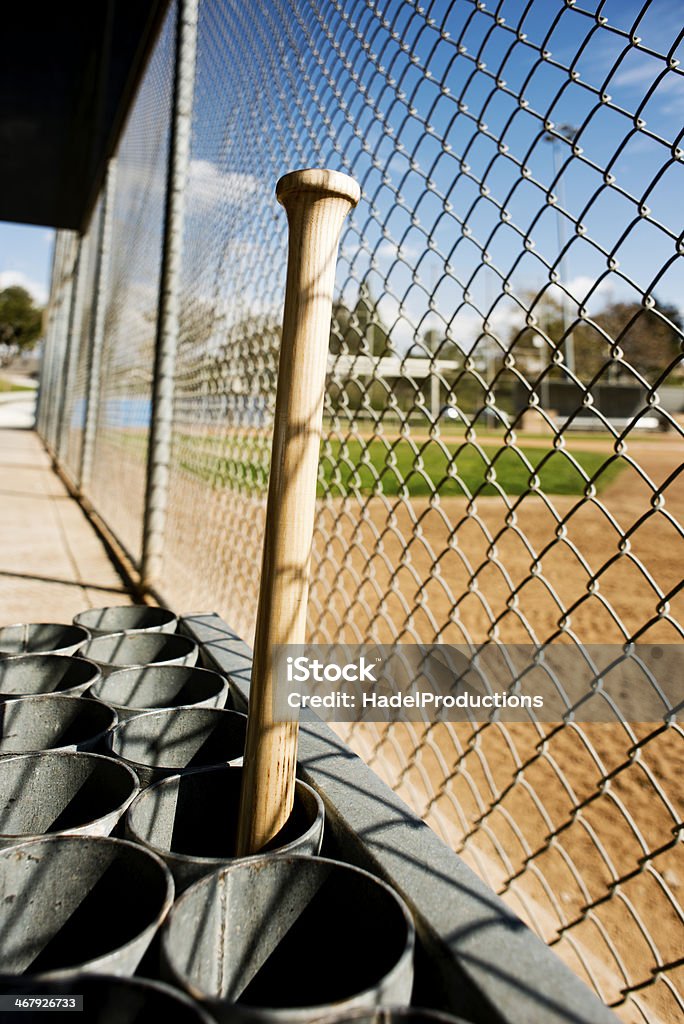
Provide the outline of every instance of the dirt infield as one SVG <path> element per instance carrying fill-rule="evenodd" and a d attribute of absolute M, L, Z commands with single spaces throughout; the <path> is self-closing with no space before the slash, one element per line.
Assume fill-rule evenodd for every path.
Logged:
<path fill-rule="evenodd" d="M 681 634 L 658 610 L 661 600 L 681 581 L 682 539 L 678 523 L 684 521 L 684 473 L 670 479 L 680 466 L 682 446 L 645 444 L 633 452 L 643 474 L 628 466 L 600 499 L 529 495 L 519 498 L 479 497 L 472 506 L 462 498 L 414 499 L 409 507 L 400 499 L 369 497 L 362 506 L 350 498 L 324 504 L 318 515 L 312 600 L 321 610 L 315 625 L 320 636 L 356 636 L 408 642 L 412 639 L 457 643 L 485 639 L 495 622 L 500 642 L 530 642 L 554 635 L 565 609 L 572 609 L 565 629 L 584 642 L 621 642 L 648 626 L 638 639 L 651 642 L 678 642 Z M 670 615 L 675 622 L 684 620 L 684 594 L 670 599 Z M 589 591 L 593 576 L 604 567 L 597 581 Z"/>
<path fill-rule="evenodd" d="M 355 748 L 618 1012 L 624 1022 L 675 1022 L 681 1015 L 673 991 L 684 994 L 683 943 L 684 864 L 678 836 L 684 809 L 680 782 L 684 768 L 684 732 L 678 727 L 607 725 L 579 726 L 485 725 L 476 732 L 467 725 L 338 727 Z M 510 510 L 499 497 L 478 499 L 474 508 L 463 499 L 413 500 L 411 510 L 396 499 L 371 498 L 361 507 L 348 499 L 323 507 L 319 515 L 312 606 L 317 627 L 315 639 L 481 642 L 489 636 L 502 642 L 569 641 L 619 643 L 631 637 L 654 643 L 681 642 L 676 623 L 684 620 L 682 594 L 665 599 L 680 584 L 683 548 L 678 522 L 684 522 L 684 477 L 678 474 L 682 452 L 680 444 L 649 442 L 629 446 L 640 471 L 629 465 L 599 500 L 529 495 Z"/>

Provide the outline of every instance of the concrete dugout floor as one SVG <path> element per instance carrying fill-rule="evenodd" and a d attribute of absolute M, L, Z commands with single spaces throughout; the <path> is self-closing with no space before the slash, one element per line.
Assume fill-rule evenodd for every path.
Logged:
<path fill-rule="evenodd" d="M 107 554 L 105 547 L 83 512 L 53 470 L 48 456 L 35 432 L 23 425 L 32 418 L 19 402 L 14 409 L 4 402 L 0 407 L 0 625 L 21 622 L 69 622 L 76 613 L 89 607 L 131 603 L 132 599 Z M 23 398 L 23 405 L 33 399 Z"/>

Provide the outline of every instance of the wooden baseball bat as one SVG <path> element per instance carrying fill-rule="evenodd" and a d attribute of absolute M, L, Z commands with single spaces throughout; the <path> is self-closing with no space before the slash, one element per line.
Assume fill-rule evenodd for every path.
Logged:
<path fill-rule="evenodd" d="M 318 466 L 335 269 L 340 232 L 345 217 L 361 198 L 358 183 L 344 174 L 330 170 L 310 169 L 288 173 L 277 183 L 276 196 L 287 212 L 289 231 L 288 263 L 264 543 L 237 842 L 238 857 L 256 853 L 278 833 L 292 812 L 297 752 L 298 723 L 273 721 L 272 645 L 304 643 Z"/>

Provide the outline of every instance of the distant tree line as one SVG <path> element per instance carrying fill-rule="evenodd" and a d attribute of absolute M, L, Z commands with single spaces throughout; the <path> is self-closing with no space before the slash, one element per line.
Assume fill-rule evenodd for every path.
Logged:
<path fill-rule="evenodd" d="M 523 368 L 538 369 L 533 363 L 543 360 L 545 364 L 551 359 L 551 346 L 557 346 L 565 336 L 561 349 L 567 351 L 569 337 L 574 350 L 575 369 L 579 378 L 586 382 L 605 371 L 611 380 L 633 379 L 630 367 L 647 380 L 654 380 L 682 356 L 683 322 L 679 311 L 673 304 L 656 302 L 651 309 L 636 302 L 618 301 L 609 303 L 592 318 L 577 318 L 571 311 L 565 312 L 559 299 L 546 295 L 535 303 L 533 295 L 527 297 L 536 319 L 535 326 L 512 331 L 508 340 L 514 355 Z M 551 375 L 562 376 L 562 369 L 556 368 Z M 614 358 L 612 350 L 620 349 Z"/>
<path fill-rule="evenodd" d="M 655 378 L 681 358 L 684 322 L 678 309 L 673 304 L 656 301 L 651 309 L 637 302 L 611 301 L 592 318 L 580 318 L 564 308 L 559 299 L 547 293 L 538 298 L 536 292 L 522 296 L 525 305 L 535 316 L 535 326 L 515 327 L 488 347 L 491 366 L 491 350 L 497 351 L 500 365 L 507 350 L 513 355 L 517 369 L 525 375 L 536 375 L 550 362 L 555 346 L 567 352 L 569 336 L 572 341 L 576 374 L 585 382 L 610 368 L 610 380 L 633 378 L 630 367 L 647 380 Z M 351 309 L 339 302 L 334 305 L 330 345 L 331 353 L 365 354 L 379 357 L 396 353 L 368 284 L 362 281 L 356 302 Z M 440 359 L 462 361 L 471 352 L 477 357 L 482 346 L 472 347 L 472 339 L 446 340 L 434 329 L 427 331 L 410 354 L 428 356 L 434 352 Z M 560 377 L 565 374 L 561 367 L 553 367 L 552 376 Z"/>
<path fill-rule="evenodd" d="M 333 306 L 330 340 L 330 353 L 379 358 L 393 355 L 434 356 L 453 365 L 440 368 L 440 399 L 445 403 L 452 387 L 457 394 L 460 407 L 472 411 L 483 407 L 487 383 L 496 374 L 496 403 L 502 408 L 512 407 L 514 390 L 519 375 L 531 382 L 550 364 L 554 347 L 567 351 L 563 336 L 572 335 L 576 376 L 587 383 L 598 375 L 602 382 L 635 382 L 633 370 L 650 382 L 674 365 L 681 354 L 682 316 L 673 305 L 659 301 L 649 310 L 637 302 L 609 301 L 593 318 L 579 317 L 569 308 L 564 309 L 556 295 L 528 293 L 521 296 L 523 307 L 533 312 L 534 326 L 512 326 L 496 335 L 488 334 L 473 346 L 473 338 L 451 339 L 433 328 L 420 334 L 408 353 L 396 348 L 368 282 L 362 280 L 354 304 L 337 301 Z M 233 317 L 230 309 L 219 310 L 214 304 L 187 294 L 182 302 L 179 385 L 194 391 L 199 380 L 205 393 L 231 393 L 256 396 L 271 394 L 275 384 L 280 338 L 280 317 L 275 313 Z M 415 380 L 399 376 L 388 379 L 371 375 L 361 365 L 346 379 L 336 374 L 329 382 L 326 400 L 329 408 L 383 410 L 392 398 L 402 410 L 412 410 L 419 402 L 430 407 L 431 376 Z M 551 379 L 568 379 L 562 365 L 551 366 Z M 684 372 L 676 369 L 667 379 L 671 381 L 684 380 Z M 475 373 L 464 370 L 466 356 L 472 355 Z M 515 360 L 510 370 L 503 367 L 506 352 Z"/>

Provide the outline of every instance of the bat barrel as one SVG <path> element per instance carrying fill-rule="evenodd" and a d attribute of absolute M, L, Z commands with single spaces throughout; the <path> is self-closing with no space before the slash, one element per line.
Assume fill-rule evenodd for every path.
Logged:
<path fill-rule="evenodd" d="M 272 651 L 275 644 L 302 644 L 306 638 L 306 615 L 329 334 L 337 253 L 343 220 L 361 196 L 357 182 L 338 171 L 310 169 L 291 172 L 279 180 L 275 194 L 287 213 L 289 230 L 288 263 L 266 521 L 238 835 L 238 855 L 255 853 L 282 829 L 293 806 L 298 724 L 273 721 Z"/>

